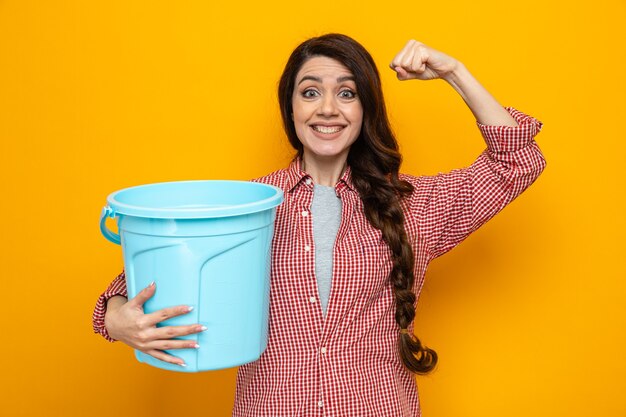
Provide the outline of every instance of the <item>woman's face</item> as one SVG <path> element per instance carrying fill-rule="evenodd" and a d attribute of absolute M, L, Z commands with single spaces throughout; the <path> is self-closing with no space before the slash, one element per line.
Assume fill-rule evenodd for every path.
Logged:
<path fill-rule="evenodd" d="M 312 158 L 345 160 L 351 146 L 359 136 L 363 119 L 363 109 L 357 93 L 354 77 L 348 68 L 335 59 L 322 56 L 317 56 L 311 58 L 302 65 L 296 77 L 292 99 L 293 117 L 296 133 L 304 148 L 304 156 L 305 160 Z"/>

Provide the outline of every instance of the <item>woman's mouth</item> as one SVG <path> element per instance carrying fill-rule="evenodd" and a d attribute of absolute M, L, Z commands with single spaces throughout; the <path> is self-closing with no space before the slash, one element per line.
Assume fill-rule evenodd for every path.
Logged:
<path fill-rule="evenodd" d="M 345 127 L 343 126 L 337 126 L 339 125 L 333 126 L 312 125 L 311 128 L 317 132 L 324 134 L 332 134 L 336 133 L 340 131 Z"/>

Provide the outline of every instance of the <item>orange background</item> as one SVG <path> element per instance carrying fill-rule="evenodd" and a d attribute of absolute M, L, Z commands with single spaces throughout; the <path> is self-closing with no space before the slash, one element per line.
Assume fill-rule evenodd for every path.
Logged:
<path fill-rule="evenodd" d="M 484 146 L 472 116 L 459 96 L 442 81 L 400 83 L 386 66 L 408 39 L 414 38 L 460 59 L 503 105 L 512 105 L 546 123 L 538 138 L 549 167 L 529 191 L 459 247 L 431 265 L 418 310 L 417 332 L 441 356 L 437 371 L 418 380 L 424 417 L 625 416 L 624 375 L 626 371 L 624 232 L 626 144 L 621 126 L 625 112 L 625 2 L 616 0 L 591 3 L 474 1 L 371 3 L 338 1 L 322 3 L 276 1 L 251 3 L 206 1 L 162 2 L 141 0 L 108 2 L 0 0 L 0 98 L 2 262 L 0 416 L 102 416 L 229 415 L 234 395 L 236 369 L 181 375 L 137 363 L 130 349 L 120 344 L 109 344 L 91 332 L 91 312 L 96 298 L 122 267 L 121 249 L 101 237 L 97 221 L 106 196 L 119 188 L 158 181 L 201 179 L 250 179 L 286 165 L 292 154 L 281 129 L 275 96 L 278 77 L 292 48 L 306 38 L 331 31 L 347 33 L 366 45 L 380 66 L 389 111 L 405 157 L 404 172 L 428 175 L 470 164 Z"/>

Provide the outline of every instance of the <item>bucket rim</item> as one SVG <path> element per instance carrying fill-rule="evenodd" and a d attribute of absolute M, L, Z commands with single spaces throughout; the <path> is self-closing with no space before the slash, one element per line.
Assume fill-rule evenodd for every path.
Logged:
<path fill-rule="evenodd" d="M 284 193 L 282 189 L 272 185 L 254 181 L 232 180 L 188 180 L 184 181 L 170 181 L 145 184 L 123 188 L 108 195 L 107 202 L 112 212 L 110 216 L 114 217 L 119 214 L 129 216 L 148 218 L 173 219 L 192 219 L 230 217 L 255 213 L 271 209 L 281 204 L 284 198 Z M 141 188 L 149 188 L 170 185 L 199 184 L 210 184 L 214 185 L 225 184 L 243 184 L 270 189 L 275 191 L 270 197 L 248 203 L 231 205 L 224 207 L 172 207 L 168 208 L 143 206 L 126 203 L 116 199 L 119 194 Z"/>

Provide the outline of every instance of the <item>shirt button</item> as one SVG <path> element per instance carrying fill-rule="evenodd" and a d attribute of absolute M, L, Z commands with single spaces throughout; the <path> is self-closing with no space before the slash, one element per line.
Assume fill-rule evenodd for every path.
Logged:
<path fill-rule="evenodd" d="M 305 181 L 306 184 L 309 185 L 313 182 L 312 181 L 310 178 L 307 178 Z"/>
<path fill-rule="evenodd" d="M 319 400 L 321 401 L 318 401 L 318 407 L 322 408 L 323 406 L 323 401 Z"/>
<path fill-rule="evenodd" d="M 308 212 L 306 211 L 302 211 L 301 215 L 304 217 L 307 217 L 308 216 Z"/>
<path fill-rule="evenodd" d="M 327 352 L 327 348 L 326 347 L 322 347 L 320 350 L 322 354 L 325 354 Z"/>
<path fill-rule="evenodd" d="M 316 303 L 317 301 L 318 300 L 314 297 L 310 297 L 309 299 L 310 303 Z"/>
<path fill-rule="evenodd" d="M 304 248 L 305 251 L 307 252 L 311 250 L 311 247 L 309 245 L 305 245 Z"/>

